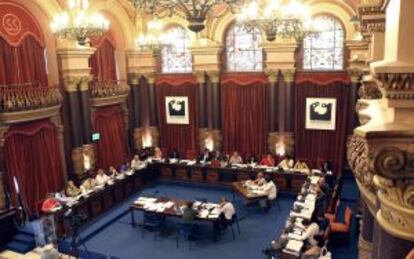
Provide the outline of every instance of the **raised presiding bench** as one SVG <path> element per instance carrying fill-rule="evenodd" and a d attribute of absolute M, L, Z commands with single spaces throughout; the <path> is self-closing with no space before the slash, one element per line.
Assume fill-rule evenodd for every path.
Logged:
<path fill-rule="evenodd" d="M 67 204 L 69 206 L 64 206 L 64 209 L 61 209 L 53 213 L 55 219 L 57 230 L 57 235 L 60 236 L 67 234 L 69 234 L 70 230 L 69 224 L 64 215 L 68 209 L 72 209 L 72 213 L 75 215 L 81 215 L 85 220 L 81 223 L 85 223 L 100 215 L 114 206 L 118 203 L 126 199 L 132 194 L 138 191 L 142 186 L 144 181 L 149 178 L 147 167 L 142 169 L 138 170 L 131 174 L 125 174 L 125 178 L 114 181 L 113 184 L 105 186 L 104 188 L 99 188 L 88 194 L 80 196 L 74 201 Z"/>
<path fill-rule="evenodd" d="M 170 179 L 182 181 L 197 182 L 231 186 L 233 182 L 244 181 L 252 177 L 256 177 L 257 173 L 262 172 L 271 176 L 279 191 L 291 192 L 298 193 L 306 179 L 307 175 L 298 171 L 284 171 L 280 170 L 276 167 L 270 167 L 260 166 L 252 167 L 245 164 L 235 165 L 237 166 L 217 167 L 213 166 L 210 164 L 198 164 L 194 161 L 184 160 L 179 161 L 174 161 L 171 163 L 167 163 L 163 161 L 154 161 L 149 165 L 151 169 L 156 171 L 161 177 L 161 179 Z"/>

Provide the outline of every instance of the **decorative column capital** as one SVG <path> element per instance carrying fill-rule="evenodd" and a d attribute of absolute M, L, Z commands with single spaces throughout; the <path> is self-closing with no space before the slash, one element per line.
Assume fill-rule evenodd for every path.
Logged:
<path fill-rule="evenodd" d="M 89 89 L 89 81 L 90 83 L 93 79 L 93 76 L 91 75 L 87 75 L 89 76 L 83 76 L 80 78 L 79 89 L 81 91 L 88 91 Z"/>
<path fill-rule="evenodd" d="M 277 82 L 278 78 L 279 70 L 275 69 L 265 69 L 266 76 L 268 77 L 269 82 L 273 84 Z"/>
<path fill-rule="evenodd" d="M 206 81 L 206 72 L 204 71 L 195 71 L 194 74 L 196 78 L 198 83 L 200 84 L 204 84 Z"/>
<path fill-rule="evenodd" d="M 281 70 L 281 72 L 284 78 L 284 81 L 287 83 L 292 83 L 294 81 L 295 75 L 295 71 L 296 73 L 295 69 L 285 69 Z"/>
<path fill-rule="evenodd" d="M 378 81 L 380 82 L 386 93 L 386 97 L 390 100 L 390 107 L 399 107 L 399 104 L 402 104 L 404 108 L 408 108 L 407 106 L 408 102 L 392 102 L 397 100 L 404 101 L 410 101 L 409 108 L 414 108 L 414 72 L 401 73 L 389 72 L 391 73 L 382 72 L 378 72 L 375 76 Z"/>
<path fill-rule="evenodd" d="M 352 83 L 358 83 L 360 82 L 362 77 L 364 73 L 361 69 L 355 68 L 349 68 L 347 71 L 349 76 Z"/>
<path fill-rule="evenodd" d="M 220 81 L 220 72 L 218 71 L 208 71 L 206 72 L 208 76 L 213 84 L 218 84 Z"/>
<path fill-rule="evenodd" d="M 386 17 L 384 8 L 382 6 L 382 1 L 378 0 L 368 0 L 370 1 L 365 0 L 359 6 L 358 10 L 361 20 L 360 24 L 361 32 L 364 38 L 369 41 L 371 39 L 372 33 L 377 32 L 385 32 L 385 25 Z"/>
<path fill-rule="evenodd" d="M 131 74 L 130 72 L 128 76 L 129 80 L 129 84 L 132 86 L 138 86 L 140 82 L 140 80 L 142 76 L 142 75 L 138 73 L 132 72 Z"/>
<path fill-rule="evenodd" d="M 148 83 L 152 85 L 155 84 L 155 73 L 150 73 L 150 72 L 148 73 L 142 73 L 142 75 L 148 82 Z"/>
<path fill-rule="evenodd" d="M 80 84 L 82 77 L 74 76 L 68 76 L 63 78 L 64 87 L 66 92 L 76 92 L 78 89 L 78 85 Z"/>

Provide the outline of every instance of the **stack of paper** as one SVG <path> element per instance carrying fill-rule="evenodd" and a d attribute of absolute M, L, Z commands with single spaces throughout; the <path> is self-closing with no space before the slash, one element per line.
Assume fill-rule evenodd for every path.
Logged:
<path fill-rule="evenodd" d="M 286 245 L 286 249 L 292 251 L 299 253 L 301 250 L 303 246 L 303 242 L 302 241 L 294 240 L 289 240 L 287 244 Z"/>

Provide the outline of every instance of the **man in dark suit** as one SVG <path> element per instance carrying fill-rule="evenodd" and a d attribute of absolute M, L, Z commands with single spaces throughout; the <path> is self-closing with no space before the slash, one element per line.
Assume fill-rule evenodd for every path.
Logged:
<path fill-rule="evenodd" d="M 199 156 L 200 163 L 201 162 L 209 162 L 212 158 L 212 156 L 209 150 L 208 149 L 204 149 L 203 153 Z"/>
<path fill-rule="evenodd" d="M 178 150 L 174 148 L 169 154 L 169 158 L 172 159 L 179 159 L 180 157 L 180 155 L 178 151 L 176 151 Z"/>

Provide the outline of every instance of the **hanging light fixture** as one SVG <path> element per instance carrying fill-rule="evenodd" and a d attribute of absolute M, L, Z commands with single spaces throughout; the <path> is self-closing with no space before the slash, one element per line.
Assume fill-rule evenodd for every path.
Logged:
<path fill-rule="evenodd" d="M 155 15 L 160 18 L 171 16 L 176 13 L 184 13 L 186 18 L 189 23 L 188 27 L 191 31 L 196 32 L 202 31 L 205 27 L 204 22 L 206 18 L 208 13 L 215 7 L 220 5 L 224 5 L 230 9 L 234 14 L 243 1 L 241 0 L 131 0 L 135 8 L 140 11 L 146 14 Z"/>
<path fill-rule="evenodd" d="M 244 25 L 248 29 L 252 30 L 258 28 L 264 31 L 268 41 L 274 41 L 277 37 L 284 38 L 293 38 L 300 41 L 308 35 L 316 34 L 316 32 L 313 28 L 309 8 L 297 0 L 253 0 L 243 8 L 241 12 L 238 16 L 238 22 Z"/>
<path fill-rule="evenodd" d="M 155 53 L 159 53 L 163 48 L 169 46 L 173 46 L 168 42 L 169 36 L 167 33 L 163 32 L 164 28 L 164 24 L 158 19 L 151 19 L 147 24 L 146 29 L 144 33 L 140 34 L 136 40 L 136 44 L 141 51 L 147 50 L 151 51 Z"/>
<path fill-rule="evenodd" d="M 99 13 L 95 13 L 91 14 L 87 12 L 89 4 L 89 0 L 68 0 L 68 10 L 54 17 L 51 26 L 52 30 L 56 37 L 67 39 L 72 39 L 77 40 L 78 44 L 82 46 L 86 44 L 88 38 L 93 37 L 100 37 L 109 29 L 110 23 L 104 16 Z"/>

